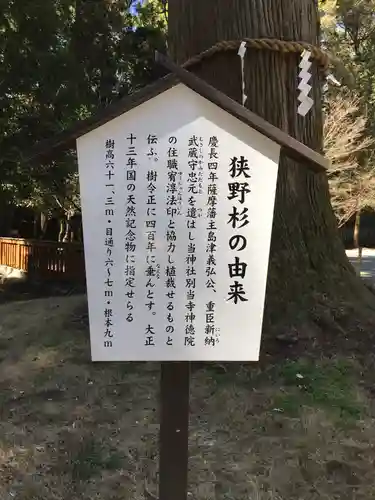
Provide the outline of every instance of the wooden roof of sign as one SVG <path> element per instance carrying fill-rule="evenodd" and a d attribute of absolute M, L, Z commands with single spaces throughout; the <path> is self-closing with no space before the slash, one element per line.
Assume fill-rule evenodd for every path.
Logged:
<path fill-rule="evenodd" d="M 49 139 L 40 142 L 26 159 L 29 161 L 49 157 L 57 151 L 66 149 L 74 148 L 76 139 L 100 126 L 125 113 L 180 83 L 185 85 L 208 100 L 278 144 L 290 156 L 306 162 L 310 168 L 316 171 L 324 171 L 329 167 L 329 162 L 326 158 L 295 139 L 216 89 L 195 75 L 172 62 L 171 60 L 159 53 L 156 53 L 156 61 L 171 71 L 169 75 L 142 89 L 113 103 L 103 110 L 89 118 L 78 122 L 75 126 Z"/>

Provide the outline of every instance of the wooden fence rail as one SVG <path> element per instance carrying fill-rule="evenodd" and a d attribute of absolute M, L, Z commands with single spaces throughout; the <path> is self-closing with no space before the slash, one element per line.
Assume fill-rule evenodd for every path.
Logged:
<path fill-rule="evenodd" d="M 52 280 L 76 283 L 85 283 L 85 270 L 83 245 L 75 243 L 64 243 L 13 238 L 0 238 L 0 265 L 7 266 L 24 271 L 33 278 L 44 280 Z"/>

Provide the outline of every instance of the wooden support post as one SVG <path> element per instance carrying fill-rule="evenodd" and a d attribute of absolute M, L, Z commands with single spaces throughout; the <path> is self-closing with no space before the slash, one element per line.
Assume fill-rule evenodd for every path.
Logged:
<path fill-rule="evenodd" d="M 189 407 L 190 362 L 162 362 L 161 367 L 161 395 L 160 446 L 159 491 L 159 500 L 187 500 L 188 461 L 188 443 Z"/>

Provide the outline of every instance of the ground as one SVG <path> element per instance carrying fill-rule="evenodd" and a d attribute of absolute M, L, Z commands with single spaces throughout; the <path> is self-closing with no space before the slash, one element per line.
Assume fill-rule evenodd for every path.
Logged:
<path fill-rule="evenodd" d="M 151 363 L 90 363 L 86 299 L 84 295 L 64 295 L 34 299 L 30 293 L 21 297 L 4 290 L 0 297 L 0 473 L 0 498 L 22 500 L 140 500 L 153 498 L 157 493 L 158 395 L 159 365 Z M 373 469 L 375 458 L 375 414 L 372 358 L 343 351 L 325 358 L 323 353 L 305 356 L 292 348 L 288 355 L 282 349 L 278 355 L 265 356 L 262 365 L 230 364 L 193 367 L 191 397 L 189 498 L 196 500 L 322 500 L 375 500 Z"/>
<path fill-rule="evenodd" d="M 347 250 L 347 255 L 349 259 L 357 271 L 366 282 L 375 283 L 375 249 L 369 248 L 363 248 L 362 253 L 362 257 L 360 260 L 359 258 L 357 249 Z"/>

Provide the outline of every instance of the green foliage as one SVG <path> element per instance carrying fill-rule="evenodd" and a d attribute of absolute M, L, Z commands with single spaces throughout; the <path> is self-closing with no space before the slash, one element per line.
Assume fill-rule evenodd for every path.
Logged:
<path fill-rule="evenodd" d="M 326 360 L 319 363 L 308 360 L 301 360 L 286 363 L 279 368 L 278 373 L 284 387 L 282 392 L 275 403 L 284 412 L 294 416 L 299 415 L 302 406 L 321 408 L 327 410 L 343 420 L 351 420 L 360 418 L 362 411 L 362 406 L 358 401 L 354 389 L 356 385 L 353 375 L 353 366 L 348 362 L 341 360 Z"/>
<path fill-rule="evenodd" d="M 87 437 L 80 442 L 70 460 L 70 471 L 73 480 L 87 481 L 92 477 L 104 471 L 102 470 L 116 470 L 121 468 L 122 464 L 122 457 L 116 450 L 112 450 L 108 453 L 97 441 L 90 437 Z"/>
<path fill-rule="evenodd" d="M 136 24 L 140 26 L 147 26 L 166 34 L 167 30 L 168 14 L 168 6 L 166 0 L 147 0 L 137 5 L 137 17 Z"/>
<path fill-rule="evenodd" d="M 14 2 L 10 0 L 0 0 L 0 109 L 0 149 L 2 153 L 0 160 L 1 177 L 0 186 L 0 199 L 41 209 L 47 208 L 70 211 L 76 208 L 78 201 L 77 166 L 75 156 L 70 153 L 58 156 L 47 166 L 28 164 L 23 160 L 26 153 L 39 141 L 65 129 L 115 100 L 150 82 L 158 76 L 153 61 L 154 49 L 164 50 L 165 38 L 152 5 L 143 6 L 138 15 L 129 12 L 134 0 L 87 2 L 83 0 L 28 0 L 24 2 Z"/>

